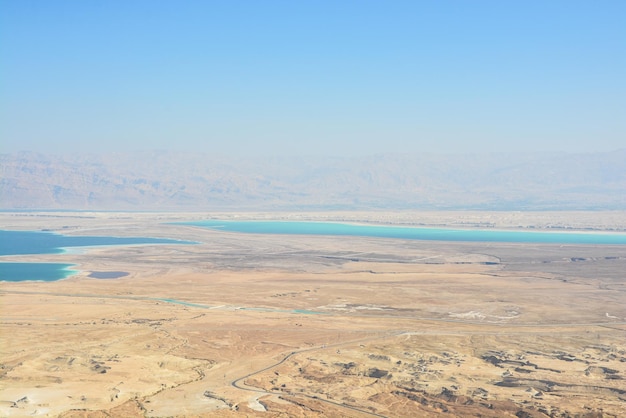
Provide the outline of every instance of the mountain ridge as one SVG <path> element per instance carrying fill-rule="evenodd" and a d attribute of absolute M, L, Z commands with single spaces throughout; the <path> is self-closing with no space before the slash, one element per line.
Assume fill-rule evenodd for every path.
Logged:
<path fill-rule="evenodd" d="M 361 157 L 321 157 L 317 156 L 240 158 L 202 153 L 157 151 L 99 154 L 47 154 L 28 152 L 0 155 L 0 208 L 5 209 L 164 210 L 259 209 L 267 210 L 344 209 L 430 209 L 521 210 L 620 210 L 626 208 L 626 148 L 612 152 L 577 154 L 564 153 L 384 154 Z"/>

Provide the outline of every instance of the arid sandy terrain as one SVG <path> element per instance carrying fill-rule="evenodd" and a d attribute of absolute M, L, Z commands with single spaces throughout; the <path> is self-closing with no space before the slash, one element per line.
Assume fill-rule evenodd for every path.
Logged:
<path fill-rule="evenodd" d="M 212 416 L 223 417 L 350 417 L 469 416 L 496 417 L 626 417 L 626 246 L 605 246 L 434 242 L 348 237 L 255 235 L 221 232 L 167 223 L 208 218 L 301 219 L 469 227 L 626 230 L 626 212 L 563 213 L 555 212 L 517 213 L 508 212 L 243 214 L 219 213 L 0 213 L 0 229 L 47 229 L 66 234 L 164 237 L 198 241 L 198 245 L 147 245 L 123 247 L 97 247 L 55 255 L 7 256 L 2 261 L 37 261 L 75 263 L 81 273 L 57 282 L 0 283 L 0 416 L 124 417 Z M 89 278 L 93 272 L 129 272 L 118 279 Z"/>

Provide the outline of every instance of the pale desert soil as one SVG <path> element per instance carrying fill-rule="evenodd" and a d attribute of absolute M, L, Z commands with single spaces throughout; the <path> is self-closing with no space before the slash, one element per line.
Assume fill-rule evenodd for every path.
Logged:
<path fill-rule="evenodd" d="M 3 257 L 4 261 L 46 261 L 75 263 L 82 273 L 54 283 L 0 283 L 0 416 L 258 416 L 262 417 L 379 416 L 626 416 L 626 248 L 619 246 L 534 245 L 427 242 L 345 237 L 285 237 L 224 233 L 163 223 L 212 217 L 270 218 L 271 214 L 2 213 L 0 219 L 2 229 L 49 229 L 70 234 L 168 237 L 198 241 L 198 245 L 156 245 L 94 248 L 69 254 Z M 352 213 L 274 214 L 274 218 L 437 225 L 515 227 L 621 230 L 626 226 L 623 213 Z M 87 277 L 93 271 L 124 271 L 129 276 L 102 280 Z"/>

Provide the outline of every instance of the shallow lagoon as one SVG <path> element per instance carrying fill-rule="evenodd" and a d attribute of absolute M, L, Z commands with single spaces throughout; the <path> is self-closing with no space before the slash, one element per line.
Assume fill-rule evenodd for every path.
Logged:
<path fill-rule="evenodd" d="M 55 263 L 24 263 L 0 262 L 0 281 L 16 282 L 25 281 L 54 281 L 63 279 L 78 272 L 77 270 L 72 270 L 73 264 Z"/>
<path fill-rule="evenodd" d="M 135 237 L 84 236 L 68 236 L 50 232 L 26 231 L 0 230 L 0 256 L 5 255 L 40 254 L 55 254 L 64 252 L 64 248 L 75 247 L 118 245 L 159 244 L 192 244 L 195 242 L 170 239 Z"/>
<path fill-rule="evenodd" d="M 204 220 L 206 221 L 188 222 L 184 224 L 224 231 L 263 234 L 317 235 L 340 236 L 356 236 L 437 241 L 501 242 L 514 243 L 580 244 L 602 245 L 609 244 L 626 245 L 626 233 L 590 232 L 566 232 L 511 230 L 479 229 L 456 229 L 369 225 L 327 222 L 264 221 L 236 221 Z"/>
<path fill-rule="evenodd" d="M 39 254 L 59 254 L 64 252 L 66 248 L 98 246 L 154 244 L 194 244 L 194 242 L 169 239 L 138 237 L 77 236 L 68 236 L 50 232 L 28 231 L 0 230 L 0 256 Z M 28 263 L 0 262 L 0 281 L 18 282 L 23 281 L 53 281 L 63 279 L 77 273 L 79 271 L 70 269 L 71 264 L 55 263 Z"/>

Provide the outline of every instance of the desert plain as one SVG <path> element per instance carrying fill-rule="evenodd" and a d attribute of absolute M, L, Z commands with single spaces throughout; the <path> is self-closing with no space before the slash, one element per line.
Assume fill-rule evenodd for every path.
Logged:
<path fill-rule="evenodd" d="M 343 221 L 422 226 L 478 227 L 549 230 L 626 231 L 626 212 L 405 212 L 227 213 L 1 212 L 0 229 L 53 231 L 69 235 L 104 235 L 170 238 L 196 241 L 194 245 L 145 245 L 85 248 L 60 254 L 5 256 L 1 261 L 75 263 L 78 274 L 55 282 L 0 282 L 0 416 L 119 417 L 424 417 L 435 416 L 528 417 L 626 417 L 626 246 L 425 241 L 355 237 L 257 235 L 205 229 L 174 223 L 211 218 Z M 124 272 L 128 275 L 107 280 L 92 277 L 105 272 Z"/>

